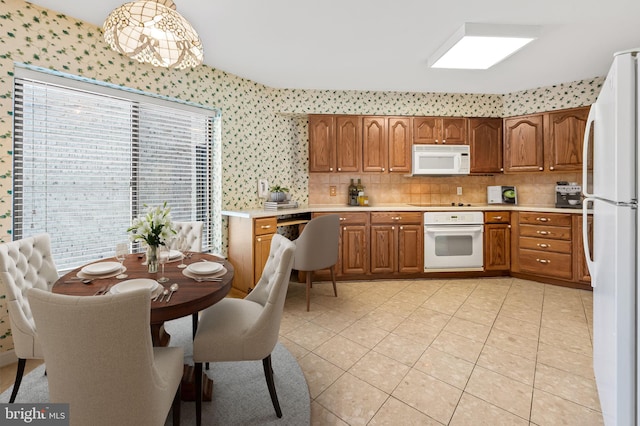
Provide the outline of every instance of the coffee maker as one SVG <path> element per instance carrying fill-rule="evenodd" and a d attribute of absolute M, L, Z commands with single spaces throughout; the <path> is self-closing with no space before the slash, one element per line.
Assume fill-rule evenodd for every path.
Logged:
<path fill-rule="evenodd" d="M 577 209 L 582 208 L 581 187 L 577 182 L 558 181 L 556 187 L 556 200 L 555 207 L 560 208 L 575 208 Z"/>

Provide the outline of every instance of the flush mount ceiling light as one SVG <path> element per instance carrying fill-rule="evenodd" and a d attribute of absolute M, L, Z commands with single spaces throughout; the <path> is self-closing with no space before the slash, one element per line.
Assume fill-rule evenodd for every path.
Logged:
<path fill-rule="evenodd" d="M 429 67 L 436 68 L 477 69 L 487 69 L 511 55 L 539 36 L 540 26 L 502 25 L 490 24 L 464 23 L 462 27 L 439 48 L 428 60 Z"/>
<path fill-rule="evenodd" d="M 105 21 L 103 27 L 105 40 L 112 49 L 124 55 L 143 63 L 149 63 L 155 66 L 181 69 L 198 66 L 203 62 L 203 51 L 202 44 L 198 35 L 189 22 L 175 10 L 177 6 L 170 0 L 131 1 L 113 10 Z"/>

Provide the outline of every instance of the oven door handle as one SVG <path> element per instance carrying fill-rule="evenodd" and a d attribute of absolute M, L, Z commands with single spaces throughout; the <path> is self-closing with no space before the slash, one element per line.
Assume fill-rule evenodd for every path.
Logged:
<path fill-rule="evenodd" d="M 425 232 L 430 233 L 472 233 L 483 232 L 483 225 L 459 225 L 439 226 L 435 226 L 425 225 Z"/>

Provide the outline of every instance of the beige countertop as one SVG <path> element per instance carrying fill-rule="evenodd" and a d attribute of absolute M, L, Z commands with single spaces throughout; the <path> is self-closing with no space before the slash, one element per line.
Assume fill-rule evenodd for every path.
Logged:
<path fill-rule="evenodd" d="M 560 213 L 581 214 L 583 209 L 561 208 L 557 208 L 553 206 L 527 205 L 500 205 L 474 204 L 470 206 L 430 205 L 415 205 L 399 203 L 397 204 L 379 204 L 365 207 L 355 206 L 355 207 L 337 204 L 321 204 L 303 206 L 293 209 L 269 210 L 260 209 L 250 210 L 223 210 L 221 215 L 245 218 L 256 218 L 319 212 L 366 212 L 389 211 L 412 211 L 416 212 L 439 211 L 531 211 Z"/>

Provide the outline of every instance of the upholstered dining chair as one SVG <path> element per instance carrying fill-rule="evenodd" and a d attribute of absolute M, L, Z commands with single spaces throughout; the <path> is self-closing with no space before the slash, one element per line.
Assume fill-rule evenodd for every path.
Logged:
<path fill-rule="evenodd" d="M 174 238 L 175 243 L 170 247 L 174 249 L 179 249 L 179 247 L 175 247 L 180 238 L 184 238 L 189 248 L 188 250 L 194 252 L 202 252 L 202 238 L 204 223 L 200 221 L 188 222 L 182 222 L 174 221 L 173 223 L 176 234 Z"/>
<path fill-rule="evenodd" d="M 49 401 L 53 403 L 69 403 L 70 425 L 147 425 L 151 426 L 164 425 L 169 411 L 173 406 L 173 425 L 180 425 L 180 386 L 183 373 L 183 349 L 179 347 L 153 347 L 150 332 L 150 293 L 147 288 L 118 294 L 99 296 L 71 296 L 45 292 L 39 289 L 30 289 L 27 293 L 42 346 L 46 365 L 49 389 Z"/>
<path fill-rule="evenodd" d="M 283 417 L 277 397 L 271 362 L 271 354 L 277 342 L 284 305 L 292 268 L 295 245 L 285 237 L 277 234 L 272 239 L 269 255 L 262 275 L 255 287 L 244 299 L 226 298 L 202 311 L 193 343 L 193 357 L 195 365 L 196 397 L 196 425 L 201 425 L 202 383 L 202 362 L 255 361 L 262 360 L 264 372 L 268 388 L 277 417 Z"/>
<path fill-rule="evenodd" d="M 306 294 L 307 312 L 310 308 L 310 292 L 312 285 L 312 275 L 313 271 L 329 268 L 331 276 L 335 298 L 337 296 L 337 292 L 334 267 L 338 260 L 339 240 L 340 225 L 339 220 L 339 215 L 332 214 L 317 217 L 308 222 L 300 235 L 294 242 L 296 246 L 295 258 L 293 269 L 306 272 Z"/>
<path fill-rule="evenodd" d="M 34 236 L 6 243 L 0 245 L 0 278 L 6 289 L 7 303 L 15 353 L 18 358 L 18 366 L 10 401 L 14 402 L 19 390 L 27 359 L 42 359 L 43 355 L 28 301 L 25 293 L 31 288 L 38 288 L 48 292 L 59 277 L 51 253 L 50 238 L 48 234 L 39 234 Z"/>

